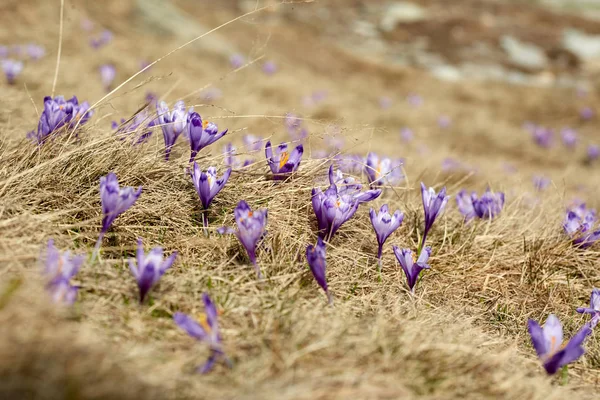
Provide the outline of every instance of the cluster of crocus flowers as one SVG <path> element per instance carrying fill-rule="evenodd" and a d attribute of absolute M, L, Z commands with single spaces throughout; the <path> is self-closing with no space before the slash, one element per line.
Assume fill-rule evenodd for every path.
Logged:
<path fill-rule="evenodd" d="M 590 308 L 583 307 L 577 308 L 576 311 L 583 314 L 590 314 L 592 318 L 590 322 L 590 326 L 593 330 L 600 321 L 600 289 L 594 288 L 592 291 L 590 299 Z"/>
<path fill-rule="evenodd" d="M 70 305 L 74 303 L 77 297 L 78 287 L 71 285 L 70 281 L 78 272 L 85 259 L 83 255 L 74 256 L 68 251 L 62 253 L 54 246 L 54 242 L 51 238 L 48 242 L 45 255 L 43 258 L 44 266 L 43 274 L 46 280 L 46 288 L 50 294 L 53 302 L 60 304 Z"/>
<path fill-rule="evenodd" d="M 143 303 L 148 293 L 158 282 L 164 274 L 173 264 L 178 252 L 173 252 L 167 259 L 163 259 L 163 249 L 159 247 L 153 248 L 146 256 L 143 246 L 142 239 L 138 237 L 136 256 L 136 260 L 129 258 L 129 266 L 131 271 L 137 282 L 139 290 L 139 297 L 140 303 Z"/>
<path fill-rule="evenodd" d="M 559 371 L 562 367 L 576 360 L 583 355 L 585 351 L 582 346 L 583 342 L 592 331 L 589 325 L 585 324 L 571 339 L 568 343 L 563 344 L 563 331 L 562 326 L 558 318 L 554 315 L 550 313 L 543 328 L 537 322 L 529 318 L 528 327 L 532 342 L 538 356 L 542 362 L 547 374 L 552 375 Z"/>
<path fill-rule="evenodd" d="M 102 84 L 106 91 L 110 91 L 111 86 L 113 82 L 116 77 L 116 69 L 114 65 L 110 64 L 104 64 L 99 67 L 99 72 Z"/>
<path fill-rule="evenodd" d="M 203 121 L 200 115 L 195 112 L 191 112 L 187 118 L 187 131 L 190 142 L 191 149 L 190 162 L 194 160 L 199 151 L 205 147 L 215 142 L 226 134 L 228 130 L 226 129 L 220 132 L 219 133 L 217 125 L 206 120 Z"/>
<path fill-rule="evenodd" d="M 102 206 L 102 214 L 103 214 L 101 231 L 97 241 L 92 259 L 94 259 L 102 243 L 102 239 L 116 218 L 131 207 L 137 200 L 141 194 L 142 190 L 141 185 L 137 190 L 132 187 L 126 187 L 120 188 L 117 176 L 112 172 L 100 178 L 100 195 Z"/>
<path fill-rule="evenodd" d="M 73 96 L 70 100 L 65 100 L 63 96 L 57 96 L 54 98 L 48 96 L 44 98 L 44 109 L 41 114 L 38 124 L 37 131 L 32 131 L 27 134 L 27 137 L 35 141 L 39 144 L 43 144 L 51 134 L 66 126 L 73 128 L 78 124 L 81 125 L 86 123 L 91 117 L 93 113 L 87 101 L 80 104 L 76 96 Z"/>
<path fill-rule="evenodd" d="M 308 245 L 306 251 L 306 257 L 308 264 L 313 276 L 318 284 L 325 292 L 327 296 L 329 304 L 333 304 L 333 299 L 331 294 L 329 291 L 326 276 L 326 246 L 321 237 L 319 237 L 316 245 Z"/>
<path fill-rule="evenodd" d="M 395 185 L 402 181 L 404 177 L 402 170 L 403 160 L 399 159 L 395 160 L 388 158 L 381 158 L 375 153 L 372 152 L 367 155 L 365 171 L 369 179 L 370 185 L 374 186 L 391 185 Z"/>
<path fill-rule="evenodd" d="M 132 144 L 141 144 L 147 141 L 150 137 L 152 133 L 152 128 L 157 124 L 156 120 L 150 117 L 148 111 L 145 109 L 131 117 L 129 120 L 121 119 L 120 123 L 113 121 L 111 126 L 115 131 L 120 140 L 124 140 L 129 137 L 133 137 Z"/>
<path fill-rule="evenodd" d="M 218 229 L 219 234 L 235 234 L 238 239 L 247 251 L 249 258 L 256 272 L 259 279 L 262 279 L 262 274 L 257 263 L 256 254 L 257 245 L 266 233 L 267 217 L 268 213 L 266 208 L 256 210 L 252 210 L 246 201 L 241 200 L 238 204 L 234 211 L 235 221 L 236 219 L 237 230 L 227 227 L 223 227 Z"/>
<path fill-rule="evenodd" d="M 22 72 L 23 68 L 23 62 L 18 60 L 6 59 L 1 62 L 3 71 L 5 75 L 8 84 L 14 84 L 18 75 Z"/>
<path fill-rule="evenodd" d="M 221 178 L 218 178 L 216 167 L 209 167 L 206 173 L 202 171 L 196 162 L 193 163 L 193 168 L 190 172 L 193 183 L 201 202 L 203 208 L 202 217 L 203 224 L 205 231 L 208 226 L 208 217 L 206 213 L 214 197 L 223 189 L 229 178 L 232 170 L 231 168 L 227 169 Z"/>
<path fill-rule="evenodd" d="M 381 261 L 383 249 L 383 245 L 390 235 L 399 228 L 403 221 L 404 215 L 400 210 L 396 210 L 391 216 L 389 212 L 388 205 L 384 204 L 380 209 L 381 210 L 377 214 L 373 208 L 370 209 L 370 219 L 377 237 L 378 245 L 378 269 L 381 273 Z"/>
<path fill-rule="evenodd" d="M 414 254 L 410 249 L 401 249 L 396 246 L 393 246 L 393 251 L 405 274 L 407 279 L 407 283 L 409 288 L 413 294 L 419 276 L 422 270 L 431 268 L 427 263 L 427 262 L 431 254 L 431 247 L 425 247 L 420 253 L 416 262 Z"/>
<path fill-rule="evenodd" d="M 563 228 L 565 232 L 572 240 L 574 245 L 585 248 L 590 246 L 600 239 L 600 229 L 594 231 L 593 228 L 597 221 L 596 210 L 589 208 L 587 208 L 585 204 L 580 204 L 568 210 L 563 223 Z"/>
<path fill-rule="evenodd" d="M 285 143 L 280 144 L 273 153 L 271 143 L 269 140 L 265 146 L 265 155 L 269 166 L 273 175 L 273 179 L 278 180 L 286 179 L 288 177 L 297 170 L 301 161 L 303 153 L 303 144 L 298 145 L 290 152 L 288 152 L 288 145 Z"/>
<path fill-rule="evenodd" d="M 362 186 L 349 178 L 344 179 L 339 170 L 334 177 L 333 166 L 329 167 L 329 177 L 330 187 L 324 192 L 319 188 L 312 188 L 312 205 L 318 222 L 319 236 L 325 239 L 330 240 L 341 226 L 355 214 L 360 204 L 376 199 L 382 193 L 381 189 L 374 189 L 361 192 Z"/>
<path fill-rule="evenodd" d="M 184 102 L 180 101 L 176 102 L 172 111 L 170 111 L 168 105 L 163 100 L 157 104 L 158 122 L 162 130 L 165 144 L 165 160 L 169 161 L 170 154 L 175 143 L 178 137 L 183 133 L 187 126 L 188 113 L 186 111 Z"/>
<path fill-rule="evenodd" d="M 456 200 L 459 210 L 464 217 L 466 223 L 467 222 L 475 218 L 486 219 L 492 219 L 499 215 L 503 208 L 505 200 L 504 192 L 498 192 L 494 193 L 487 189 L 485 193 L 480 197 L 477 196 L 477 193 L 473 192 L 469 194 L 466 190 L 461 190 L 457 195 Z"/>
<path fill-rule="evenodd" d="M 207 293 L 203 293 L 202 298 L 205 310 L 201 317 L 200 321 L 196 321 L 190 316 L 180 312 L 176 312 L 173 317 L 175 323 L 190 336 L 195 339 L 208 345 L 210 350 L 210 355 L 207 361 L 196 369 L 199 373 L 205 374 L 211 371 L 216 362 L 222 359 L 229 365 L 231 364 L 224 352 L 222 344 L 222 339 L 219 328 L 218 321 L 218 314 L 215 306 L 210 297 Z"/>

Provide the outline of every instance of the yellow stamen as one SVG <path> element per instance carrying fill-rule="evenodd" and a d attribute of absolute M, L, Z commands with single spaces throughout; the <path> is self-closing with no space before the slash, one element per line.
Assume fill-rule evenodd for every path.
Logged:
<path fill-rule="evenodd" d="M 279 166 L 280 170 L 286 164 L 289 159 L 289 154 L 286 150 L 285 152 L 281 153 Z"/>
<path fill-rule="evenodd" d="M 209 123 L 209 121 L 205 120 L 203 122 L 203 129 L 206 129 Z"/>
<path fill-rule="evenodd" d="M 210 333 L 212 329 L 208 323 L 206 314 L 202 313 L 200 313 L 197 318 L 198 322 L 203 328 L 207 333 Z"/>

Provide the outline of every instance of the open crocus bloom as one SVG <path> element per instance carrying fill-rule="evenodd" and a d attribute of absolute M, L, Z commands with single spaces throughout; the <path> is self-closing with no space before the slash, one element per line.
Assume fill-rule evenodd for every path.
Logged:
<path fill-rule="evenodd" d="M 164 274 L 172 265 L 178 253 L 174 252 L 165 260 L 163 260 L 163 249 L 159 247 L 153 248 L 147 255 L 145 254 L 141 237 L 137 242 L 137 249 L 136 256 L 137 262 L 129 258 L 129 266 L 132 273 L 136 279 L 138 284 L 140 297 L 140 303 L 142 303 L 150 289 L 155 286 Z"/>
<path fill-rule="evenodd" d="M 562 326 L 558 318 L 554 315 L 550 313 L 543 328 L 534 320 L 529 319 L 528 324 L 528 328 L 534 348 L 546 371 L 550 375 L 554 374 L 562 367 L 576 360 L 586 352 L 581 345 L 586 338 L 591 333 L 591 329 L 587 324 L 578 332 L 572 338 L 568 343 L 563 344 L 563 333 Z"/>
<path fill-rule="evenodd" d="M 430 267 L 427 263 L 431 253 L 431 248 L 427 247 L 422 250 L 418 258 L 415 263 L 413 252 L 409 249 L 401 249 L 396 246 L 393 246 L 393 251 L 405 274 L 407 279 L 407 283 L 412 293 L 414 293 L 414 289 L 419 275 L 423 269 L 429 269 Z"/>
<path fill-rule="evenodd" d="M 596 222 L 596 213 L 595 209 L 587 208 L 584 203 L 579 205 L 568 210 L 563 223 L 563 228 L 566 234 L 571 237 L 573 244 L 586 249 L 600 239 L 600 229 L 593 231 L 593 228 Z"/>
<path fill-rule="evenodd" d="M 395 160 L 388 158 L 380 158 L 376 153 L 368 153 L 366 160 L 366 166 L 365 170 L 369 179 L 370 184 L 375 186 L 388 184 L 393 185 L 398 184 L 404 177 L 402 169 L 403 160 L 399 159 Z"/>
<path fill-rule="evenodd" d="M 285 143 L 280 144 L 273 154 L 271 143 L 269 140 L 265 146 L 265 154 L 269 166 L 273 174 L 274 179 L 284 179 L 298 169 L 303 153 L 303 145 L 301 144 L 297 146 L 290 152 L 288 152 L 288 145 Z"/>
<path fill-rule="evenodd" d="M 385 204 L 379 209 L 381 210 L 377 214 L 373 208 L 370 209 L 370 218 L 377 237 L 379 247 L 378 254 L 378 258 L 381 259 L 383 245 L 387 239 L 394 231 L 400 227 L 404 218 L 404 214 L 400 210 L 396 210 L 393 215 L 390 215 L 387 204 Z"/>
<path fill-rule="evenodd" d="M 594 288 L 592 291 L 590 301 L 590 307 L 588 308 L 581 307 L 576 310 L 579 313 L 589 314 L 593 317 L 590 323 L 590 327 L 593 328 L 600 322 L 600 289 Z"/>

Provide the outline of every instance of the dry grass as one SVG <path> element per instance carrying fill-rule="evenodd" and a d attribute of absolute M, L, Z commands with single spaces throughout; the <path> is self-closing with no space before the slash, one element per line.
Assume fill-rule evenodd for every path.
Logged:
<path fill-rule="evenodd" d="M 545 377 L 527 340 L 526 319 L 558 314 L 569 336 L 585 321 L 574 309 L 587 303 L 591 288 L 599 285 L 598 248 L 578 252 L 561 235 L 560 223 L 566 202 L 577 194 L 596 207 L 598 169 L 582 165 L 583 149 L 574 154 L 536 149 L 520 128 L 526 118 L 558 126 L 572 124 L 578 105 L 572 92 L 467 83 L 458 86 L 434 81 L 421 73 L 374 65 L 319 43 L 317 36 L 299 26 L 263 24 L 250 20 L 220 32 L 243 48 L 261 49 L 265 30 L 272 33 L 267 47 L 282 71 L 268 79 L 254 66 L 229 75 L 227 61 L 189 49 L 165 60 L 101 106 L 93 120 L 74 139 L 62 134 L 39 151 L 23 137 L 36 124 L 36 113 L 23 86 L 2 87 L 4 103 L 0 116 L 0 328 L 0 393 L 2 398 L 259 398 L 263 399 L 344 398 L 460 398 L 551 399 L 595 397 L 600 369 L 600 343 L 596 334 L 586 343 L 588 354 L 570 368 L 567 387 Z M 317 238 L 309 191 L 323 179 L 328 163 L 307 157 L 296 179 L 279 185 L 264 179 L 268 167 L 262 162 L 234 174 L 211 208 L 211 237 L 202 235 L 198 198 L 185 172 L 188 151 L 181 139 L 170 163 L 163 162 L 159 132 L 147 144 L 134 148 L 113 138 L 108 122 L 138 110 L 146 90 L 153 90 L 170 101 L 183 98 L 210 82 L 223 89 L 224 99 L 197 109 L 231 131 L 229 138 L 239 145 L 246 130 L 281 142 L 286 138 L 280 116 L 291 109 L 306 116 L 311 150 L 319 150 L 333 123 L 341 125 L 347 152 L 366 154 L 368 149 L 406 158 L 407 181 L 400 187 L 388 189 L 372 206 L 388 203 L 408 215 L 401 229 L 389 239 L 384 254 L 383 281 L 376 274 L 376 243 L 365 205 L 340 231 L 328 248 L 328 280 L 336 302 L 332 309 L 310 275 L 302 253 Z M 77 9 L 66 9 L 65 39 L 57 92 L 95 101 L 104 95 L 95 74 L 97 66 L 111 57 L 117 60 L 121 81 L 135 73 L 139 58 L 156 59 L 179 45 L 176 40 L 144 37 L 119 20 L 111 27 L 117 34 L 113 47 L 94 54 L 79 33 Z M 507 207 L 498 220 L 464 226 L 453 202 L 430 236 L 433 253 L 431 266 L 413 298 L 406 292 L 403 275 L 391 252 L 391 244 L 414 248 L 423 219 L 417 185 L 420 180 L 455 193 L 464 186 L 482 191 L 487 185 L 507 192 Z M 99 262 L 85 265 L 75 279 L 82 289 L 74 310 L 58 310 L 48 304 L 39 279 L 38 255 L 47 239 L 54 238 L 59 248 L 90 254 L 100 229 L 99 177 L 113 170 L 123 185 L 144 186 L 138 203 L 118 218 L 104 242 Z M 202 311 L 200 294 L 208 290 L 220 310 L 225 349 L 235 363 L 232 370 L 220 366 L 207 377 L 191 373 L 209 352 L 177 328 L 170 317 L 175 310 L 195 314 Z M 268 234 L 258 257 L 267 279 L 258 283 L 241 247 L 234 238 L 216 236 L 214 228 L 233 224 L 233 208 L 240 199 L 269 210 Z M 143 307 L 136 304 L 136 287 L 125 263 L 140 236 L 146 244 L 180 252 L 177 260 Z M 23 77 L 36 105 L 51 89 L 55 58 L 50 56 L 27 67 Z M 53 25 L 32 30 L 6 19 L 8 32 L 0 32 L 0 42 L 36 40 L 56 49 L 56 30 Z M 330 91 L 328 101 L 312 110 L 299 107 L 299 97 L 319 87 Z M 478 172 L 441 172 L 440 162 L 450 155 L 478 168 Z M 200 166 L 222 165 L 222 140 L 199 157 Z M 543 193 L 534 193 L 530 177 L 538 172 L 553 178 L 553 185 Z M 376 97 L 393 92 L 398 93 L 393 112 L 379 110 Z M 424 95 L 425 105 L 415 110 L 400 99 L 411 91 Z M 401 144 L 396 130 L 402 125 L 415 129 L 416 142 Z M 331 59 L 299 61 L 297 54 L 314 48 Z M 442 132 L 435 123 L 440 112 L 453 117 L 453 128 Z M 598 122 L 580 127 L 584 142 L 591 141 Z M 518 166 L 515 176 L 502 172 L 502 161 Z M 224 22 L 232 14 L 216 12 L 212 25 Z M 15 15 L 32 6 L 13 3 Z M 306 39 L 291 49 L 294 33 Z M 349 74 L 343 79 L 335 73 L 340 67 Z M 39 5 L 39 13 L 49 12 L 49 5 Z M 599 105 L 593 94 L 586 104 Z M 143 88 L 132 89 L 146 78 Z M 196 95 L 187 102 L 200 103 Z"/>

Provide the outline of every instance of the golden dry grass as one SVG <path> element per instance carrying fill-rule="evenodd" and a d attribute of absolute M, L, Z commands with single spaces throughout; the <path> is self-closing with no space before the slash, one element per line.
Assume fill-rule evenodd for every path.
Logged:
<path fill-rule="evenodd" d="M 520 127 L 525 119 L 558 126 L 574 124 L 580 103 L 572 91 L 473 83 L 450 84 L 435 81 L 420 71 L 395 69 L 358 59 L 324 43 L 303 26 L 266 23 L 257 16 L 218 32 L 258 57 L 263 50 L 280 65 L 280 72 L 267 79 L 256 64 L 231 75 L 227 60 L 190 47 L 170 56 L 102 104 L 91 122 L 79 131 L 78 138 L 62 135 L 39 150 L 23 137 L 38 121 L 24 86 L 2 86 L 0 129 L 0 398 L 96 399 L 103 398 L 259 398 L 263 399 L 344 398 L 472 398 L 539 399 L 594 398 L 600 373 L 600 343 L 596 334 L 586 342 L 587 355 L 569 369 L 569 382 L 564 388 L 545 376 L 534 355 L 526 331 L 526 318 L 543 319 L 551 312 L 560 316 L 569 337 L 586 319 L 573 311 L 588 302 L 590 291 L 599 280 L 597 247 L 586 251 L 574 250 L 562 235 L 561 225 L 565 204 L 576 195 L 596 206 L 598 167 L 582 165 L 583 145 L 575 152 L 537 149 Z M 310 134 L 306 155 L 323 148 L 322 141 L 338 123 L 346 141 L 345 152 L 365 154 L 369 150 L 406 158 L 407 182 L 386 192 L 372 207 L 387 203 L 406 212 L 405 223 L 386 243 L 382 282 L 376 274 L 376 242 L 365 205 L 328 245 L 328 279 L 336 304 L 330 308 L 303 260 L 305 247 L 317 239 L 309 191 L 322 180 L 329 163 L 306 157 L 296 179 L 279 185 L 266 180 L 264 161 L 234 173 L 211 207 L 211 237 L 202 235 L 197 196 L 186 173 L 188 151 L 181 138 L 169 163 L 162 161 L 162 137 L 157 131 L 148 144 L 134 148 L 114 138 L 109 121 L 129 116 L 141 106 L 147 89 L 171 102 L 184 97 L 204 116 L 231 130 L 229 136 L 200 154 L 200 166 L 222 165 L 221 147 L 229 139 L 241 148 L 241 136 L 247 131 L 278 141 L 288 140 L 281 117 L 290 110 L 305 115 Z M 95 101 L 103 96 L 96 67 L 109 60 L 116 61 L 121 82 L 137 71 L 139 58 L 155 60 L 182 43 L 174 39 L 142 34 L 126 21 L 112 21 L 116 41 L 96 54 L 79 29 L 80 6 L 66 8 L 65 39 L 57 92 Z M 100 229 L 99 177 L 115 171 L 122 185 L 144 186 L 138 203 L 117 219 L 104 242 L 99 262 L 85 264 L 76 278 L 81 293 L 73 311 L 49 306 L 39 275 L 38 255 L 49 238 L 54 238 L 59 248 L 90 254 Z M 453 196 L 462 186 L 482 191 L 487 185 L 507 193 L 507 206 L 499 219 L 464 226 L 453 200 L 431 234 L 432 266 L 412 298 L 405 289 L 404 277 L 391 252 L 391 244 L 414 248 L 423 219 L 418 189 L 420 180 L 438 188 L 445 185 Z M 219 310 L 226 352 L 234 362 L 233 370 L 219 365 L 209 376 L 197 376 L 192 371 L 209 353 L 175 326 L 172 312 L 202 313 L 200 294 L 209 291 Z M 267 279 L 258 283 L 241 246 L 234 238 L 215 235 L 214 228 L 233 224 L 233 208 L 243 198 L 253 207 L 269 208 L 268 232 L 258 258 Z M 137 305 L 135 284 L 126 264 L 139 236 L 147 247 L 159 245 L 180 255 L 144 306 Z M 0 43 L 38 41 L 56 50 L 57 23 L 34 24 L 36 15 L 58 15 L 54 6 L 33 2 L 13 2 L 12 16 L 29 15 L 23 24 L 3 13 Z M 38 109 L 51 88 L 56 53 L 51 50 L 45 59 L 27 66 L 22 77 Z M 202 105 L 195 91 L 212 82 L 225 93 L 214 105 Z M 441 161 L 450 156 L 477 167 L 477 172 L 441 172 Z M 299 97 L 319 88 L 331 93 L 322 105 L 305 110 Z M 530 177 L 539 173 L 552 178 L 553 184 L 541 194 L 534 191 Z M 410 108 L 403 99 L 410 92 L 420 93 L 426 101 L 421 108 Z M 397 129 L 409 125 L 416 133 L 415 143 L 402 144 Z M 595 121 L 579 127 L 583 143 L 594 141 Z M 391 95 L 396 100 L 391 111 L 380 110 L 376 100 L 380 95 Z M 441 131 L 435 122 L 441 112 L 453 118 L 452 129 Z M 222 10 L 210 15 L 213 27 L 236 15 Z M 503 172 L 502 162 L 513 163 L 519 171 L 512 176 Z M 584 104 L 599 105 L 593 92 Z"/>

